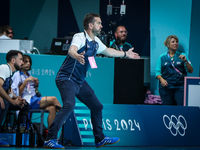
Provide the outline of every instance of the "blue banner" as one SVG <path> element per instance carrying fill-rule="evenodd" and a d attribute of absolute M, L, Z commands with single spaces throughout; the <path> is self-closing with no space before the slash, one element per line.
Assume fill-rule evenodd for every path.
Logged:
<path fill-rule="evenodd" d="M 111 136 L 116 136 L 120 138 L 120 142 L 115 145 L 117 146 L 200 146 L 200 127 L 200 114 L 199 107 L 190 107 L 168 106 L 130 105 L 104 105 L 103 114 L 103 122 L 102 126 L 106 135 Z M 78 121 L 81 135 L 82 135 L 84 145 L 94 145 L 94 140 L 92 132 L 92 126 L 90 118 L 90 111 L 87 112 L 87 108 L 83 106 L 77 106 L 75 110 L 76 117 Z"/>

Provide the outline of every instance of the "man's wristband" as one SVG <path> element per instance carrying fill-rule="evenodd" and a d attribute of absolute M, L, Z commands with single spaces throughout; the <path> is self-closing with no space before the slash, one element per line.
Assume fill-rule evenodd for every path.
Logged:
<path fill-rule="evenodd" d="M 124 50 L 124 57 L 122 58 L 126 58 L 126 52 Z"/>

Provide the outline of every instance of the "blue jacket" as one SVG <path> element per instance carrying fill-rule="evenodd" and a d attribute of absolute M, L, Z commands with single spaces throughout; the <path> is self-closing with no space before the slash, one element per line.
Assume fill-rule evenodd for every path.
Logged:
<path fill-rule="evenodd" d="M 122 45 L 117 44 L 116 40 L 115 42 L 114 40 L 110 47 L 120 51 L 121 48 L 123 51 L 128 51 L 131 47 L 132 49 L 132 45 L 126 42 Z"/>
<path fill-rule="evenodd" d="M 185 63 L 180 59 L 178 58 L 180 54 L 181 55 L 185 55 L 187 60 L 189 61 L 189 60 L 185 53 L 181 53 L 177 51 L 176 52 L 174 56 L 174 64 L 175 68 L 176 68 L 184 75 L 181 75 L 172 67 L 171 62 L 167 54 L 167 52 L 163 54 L 161 54 L 157 62 L 155 73 L 157 78 L 158 75 L 161 75 L 163 79 L 164 79 L 168 82 L 168 86 L 165 88 L 183 88 L 184 84 L 184 76 L 187 76 L 187 71 Z M 159 88 L 163 88 L 160 82 L 159 83 Z"/>

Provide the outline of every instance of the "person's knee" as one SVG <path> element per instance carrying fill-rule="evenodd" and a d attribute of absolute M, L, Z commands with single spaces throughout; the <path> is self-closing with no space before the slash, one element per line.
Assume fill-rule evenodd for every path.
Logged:
<path fill-rule="evenodd" d="M 28 112 L 29 114 L 30 110 L 30 105 L 28 103 L 25 105 L 24 106 L 21 110 L 23 112 Z"/>
<path fill-rule="evenodd" d="M 65 102 L 67 103 L 63 103 L 63 105 L 62 109 L 69 111 L 67 110 L 73 110 L 75 106 L 75 102 Z"/>
<path fill-rule="evenodd" d="M 56 113 L 56 109 L 55 106 L 49 106 L 45 109 L 48 111 L 50 112 L 48 113 Z"/>
<path fill-rule="evenodd" d="M 26 106 L 25 104 L 24 107 L 20 109 L 20 113 L 24 113 L 29 114 L 30 110 L 30 106 L 27 102 Z"/>
<path fill-rule="evenodd" d="M 93 111 L 99 113 L 97 112 L 102 112 L 103 106 L 101 103 L 93 109 Z"/>
<path fill-rule="evenodd" d="M 58 101 L 56 97 L 52 97 L 52 101 L 55 102 L 57 102 Z"/>
<path fill-rule="evenodd" d="M 51 102 L 52 100 L 53 105 L 58 105 L 59 102 L 57 98 L 56 97 L 52 97 Z"/>

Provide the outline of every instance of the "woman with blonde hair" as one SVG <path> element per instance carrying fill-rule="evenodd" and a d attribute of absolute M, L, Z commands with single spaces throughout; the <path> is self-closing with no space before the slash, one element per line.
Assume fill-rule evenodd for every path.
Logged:
<path fill-rule="evenodd" d="M 165 105 L 176 105 L 183 106 L 183 98 L 184 92 L 183 94 L 184 80 L 184 76 L 187 76 L 187 72 L 191 73 L 193 72 L 193 68 L 190 61 L 189 60 L 185 53 L 184 53 L 177 51 L 179 43 L 178 44 L 179 40 L 176 35 L 171 35 L 166 38 L 164 44 L 168 49 L 169 50 L 165 53 L 160 55 L 159 59 L 158 59 L 155 72 L 156 76 L 156 77 L 159 81 L 159 93 L 161 97 L 164 106 Z"/>

